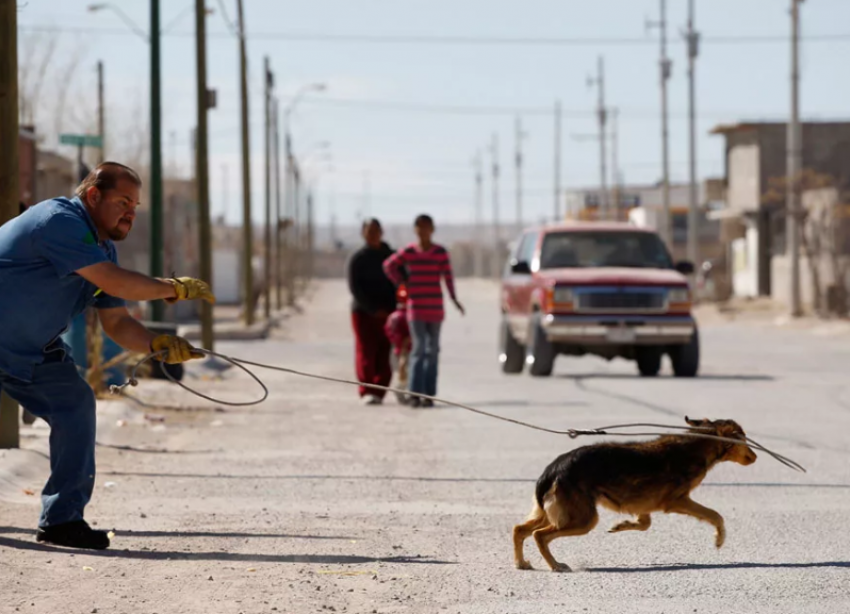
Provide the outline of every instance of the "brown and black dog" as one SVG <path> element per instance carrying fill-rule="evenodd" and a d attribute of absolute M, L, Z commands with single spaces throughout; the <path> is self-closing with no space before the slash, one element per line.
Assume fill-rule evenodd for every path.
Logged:
<path fill-rule="evenodd" d="M 670 435 L 646 442 L 624 443 L 602 443 L 578 448 L 559 457 L 547 467 L 537 482 L 534 507 L 527 521 L 513 528 L 515 566 L 520 569 L 531 569 L 531 564 L 524 558 L 523 547 L 524 540 L 532 535 L 544 559 L 553 571 L 571 571 L 568 566 L 556 561 L 549 550 L 550 541 L 560 537 L 588 534 L 598 523 L 597 504 L 618 512 L 637 516 L 635 521 L 624 521 L 612 527 L 609 532 L 633 530 L 646 531 L 650 526 L 652 512 L 677 513 L 689 515 L 712 524 L 716 530 L 716 546 L 721 548 L 725 539 L 724 520 L 719 513 L 693 501 L 689 495 L 702 481 L 710 469 L 719 462 L 730 461 L 747 466 L 756 461 L 756 455 L 748 445 L 682 435 Z M 692 420 L 686 417 L 691 432 L 744 440 L 745 432 L 734 420 Z"/>

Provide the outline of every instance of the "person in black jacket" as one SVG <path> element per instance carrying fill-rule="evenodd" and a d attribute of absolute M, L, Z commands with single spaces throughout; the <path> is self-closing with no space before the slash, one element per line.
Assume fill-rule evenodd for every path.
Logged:
<path fill-rule="evenodd" d="M 360 382 L 388 386 L 392 376 L 390 361 L 391 345 L 385 331 L 385 322 L 396 305 L 396 287 L 383 272 L 383 261 L 394 253 L 389 245 L 382 240 L 383 232 L 380 222 L 373 217 L 363 221 L 362 235 L 366 244 L 351 256 L 347 268 L 347 276 L 349 288 L 352 295 L 352 324 L 355 336 L 357 377 Z M 365 404 L 376 405 L 383 402 L 384 392 L 363 386 L 358 390 Z"/>

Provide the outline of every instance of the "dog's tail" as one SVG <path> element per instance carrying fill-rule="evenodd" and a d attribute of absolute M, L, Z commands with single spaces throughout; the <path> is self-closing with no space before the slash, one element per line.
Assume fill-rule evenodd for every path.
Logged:
<path fill-rule="evenodd" d="M 536 484 L 535 497 L 537 504 L 541 510 L 544 509 L 544 497 L 551 489 L 556 479 L 556 475 L 554 471 L 550 471 L 547 467 L 547 470 L 541 475 Z"/>

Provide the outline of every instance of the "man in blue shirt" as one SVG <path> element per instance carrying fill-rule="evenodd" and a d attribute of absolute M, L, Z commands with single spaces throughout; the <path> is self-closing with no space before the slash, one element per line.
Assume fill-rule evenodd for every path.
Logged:
<path fill-rule="evenodd" d="M 203 356 L 181 337 L 153 334 L 129 314 L 124 300 L 215 300 L 208 284 L 193 278 L 157 279 L 118 267 L 114 241 L 123 240 L 131 231 L 139 202 L 141 179 L 131 168 L 110 161 L 96 167 L 77 188 L 75 198 L 57 198 L 37 204 L 0 227 L 0 389 L 50 425 L 50 453 L 51 475 L 42 493 L 42 509 L 37 536 L 38 541 L 79 548 L 103 549 L 109 547 L 107 532 L 92 530 L 83 518 L 84 509 L 91 497 L 95 475 L 95 396 L 79 374 L 67 347 L 60 337 L 73 319 L 91 305 L 96 308 L 105 333 L 123 348 L 140 353 L 163 351 L 162 360 L 172 364 Z"/>

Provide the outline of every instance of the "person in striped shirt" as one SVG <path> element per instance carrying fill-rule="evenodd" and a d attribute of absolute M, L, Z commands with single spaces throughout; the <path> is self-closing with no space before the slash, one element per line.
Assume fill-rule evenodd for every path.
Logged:
<path fill-rule="evenodd" d="M 402 269 L 407 270 L 408 316 L 412 341 L 409 388 L 411 392 L 432 396 L 436 396 L 441 325 L 445 316 L 441 280 L 445 280 L 450 297 L 462 316 L 465 310 L 456 296 L 451 265 L 448 251 L 442 246 L 433 242 L 432 237 L 435 229 L 433 219 L 427 215 L 418 215 L 414 225 L 418 241 L 401 249 L 384 261 L 384 272 L 397 285 L 402 282 Z M 431 407 L 434 403 L 428 399 L 422 400 L 418 397 L 411 397 L 409 403 L 415 407 Z"/>

